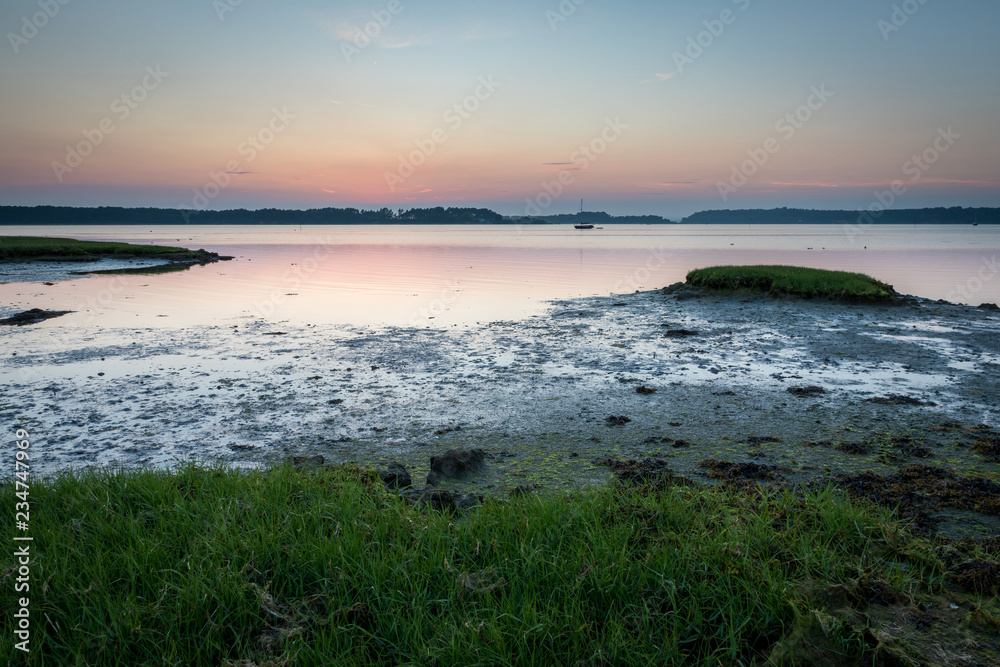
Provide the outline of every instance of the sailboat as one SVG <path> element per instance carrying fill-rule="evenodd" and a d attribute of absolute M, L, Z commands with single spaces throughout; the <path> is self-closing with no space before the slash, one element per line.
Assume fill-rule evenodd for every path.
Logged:
<path fill-rule="evenodd" d="M 574 228 L 579 230 L 590 229 L 594 229 L 594 225 L 592 224 L 579 223 L 579 224 L 574 225 Z M 581 199 L 581 204 L 580 213 L 583 214 L 583 199 Z"/>

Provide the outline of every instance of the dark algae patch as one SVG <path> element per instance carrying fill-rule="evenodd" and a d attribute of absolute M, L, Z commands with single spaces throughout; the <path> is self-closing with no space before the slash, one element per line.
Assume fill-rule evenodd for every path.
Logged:
<path fill-rule="evenodd" d="M 866 275 L 858 273 L 776 265 L 753 265 L 749 266 L 719 266 L 693 270 L 687 274 L 686 281 L 688 285 L 718 290 L 747 290 L 780 297 L 789 296 L 804 298 L 820 298 L 859 303 L 892 303 L 897 295 L 892 286 Z"/>
<path fill-rule="evenodd" d="M 790 387 L 786 390 L 795 397 L 807 397 L 821 395 L 828 392 L 825 388 L 818 386 L 807 386 L 803 387 Z"/>
<path fill-rule="evenodd" d="M 688 485 L 693 484 L 689 480 L 675 475 L 667 461 L 663 459 L 647 458 L 639 461 L 635 460 L 621 461 L 610 459 L 592 461 L 595 465 L 608 467 L 619 481 L 628 484 L 642 484 L 665 485 L 679 484 Z"/>
<path fill-rule="evenodd" d="M 837 484 L 848 491 L 853 497 L 865 499 L 897 510 L 900 516 L 913 519 L 915 528 L 932 533 L 939 519 L 932 515 L 946 508 L 975 511 L 989 516 L 1000 516 L 1000 484 L 981 477 L 962 476 L 956 473 L 939 467 L 912 464 L 893 473 L 885 474 L 866 472 L 854 475 L 840 475 L 836 477 Z"/>
<path fill-rule="evenodd" d="M 977 437 L 971 448 L 973 451 L 980 455 L 986 460 L 992 462 L 1000 462 L 1000 434 L 992 433 L 983 433 L 981 437 Z"/>
<path fill-rule="evenodd" d="M 73 311 L 54 311 L 35 308 L 17 313 L 9 317 L 0 319 L 0 325 L 23 326 L 40 322 L 67 314 Z"/>
<path fill-rule="evenodd" d="M 786 468 L 780 468 L 774 465 L 751 462 L 736 463 L 728 461 L 711 458 L 698 462 L 698 466 L 707 469 L 707 477 L 721 481 L 728 485 L 741 486 L 754 485 L 761 482 L 778 482 L 784 479 L 780 472 L 791 472 Z"/>
<path fill-rule="evenodd" d="M 874 397 L 866 400 L 873 403 L 896 406 L 936 406 L 937 403 L 930 401 L 922 401 L 914 397 L 896 394 L 891 394 L 883 397 Z"/>

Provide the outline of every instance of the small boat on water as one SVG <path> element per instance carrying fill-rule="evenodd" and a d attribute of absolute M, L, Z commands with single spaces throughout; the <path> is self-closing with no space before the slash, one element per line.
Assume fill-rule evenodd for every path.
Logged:
<path fill-rule="evenodd" d="M 580 230 L 590 229 L 594 229 L 594 225 L 587 223 L 574 224 L 574 228 Z M 581 203 L 580 214 L 584 213 L 583 208 L 583 199 L 581 199 Z"/>

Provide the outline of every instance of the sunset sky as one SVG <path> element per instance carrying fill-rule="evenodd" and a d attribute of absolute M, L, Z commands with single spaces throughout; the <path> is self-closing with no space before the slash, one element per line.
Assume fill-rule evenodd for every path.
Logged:
<path fill-rule="evenodd" d="M 682 216 L 705 208 L 866 208 L 896 179 L 904 184 L 891 206 L 1000 206 L 1000 8 L 995 0 L 688 1 L 521 0 L 290 0 L 5 0 L 0 6 L 2 97 L 0 101 L 0 204 L 145 205 L 179 208 L 486 206 L 505 214 L 574 212 L 584 197 L 588 210 Z"/>

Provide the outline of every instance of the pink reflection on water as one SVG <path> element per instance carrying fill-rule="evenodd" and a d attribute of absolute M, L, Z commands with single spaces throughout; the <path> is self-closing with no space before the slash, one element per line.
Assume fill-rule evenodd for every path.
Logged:
<path fill-rule="evenodd" d="M 519 318 L 544 311 L 548 300 L 658 288 L 682 280 L 690 269 L 719 264 L 788 264 L 864 272 L 892 284 L 902 293 L 973 303 L 1000 301 L 1000 276 L 985 270 L 999 253 L 998 234 L 992 228 L 874 228 L 853 243 L 836 227 L 625 226 L 580 233 L 567 226 L 525 227 L 323 227 L 317 228 L 263 227 L 250 229 L 220 226 L 141 229 L 131 228 L 24 228 L 10 233 L 93 238 L 202 247 L 237 257 L 233 260 L 166 275 L 102 276 L 45 286 L 37 283 L 0 285 L 0 297 L 9 311 L 36 307 L 74 310 L 78 313 L 46 323 L 46 327 L 95 322 L 103 325 L 168 326 L 226 322 L 245 316 L 293 324 L 324 323 L 379 325 L 449 326 Z"/>

